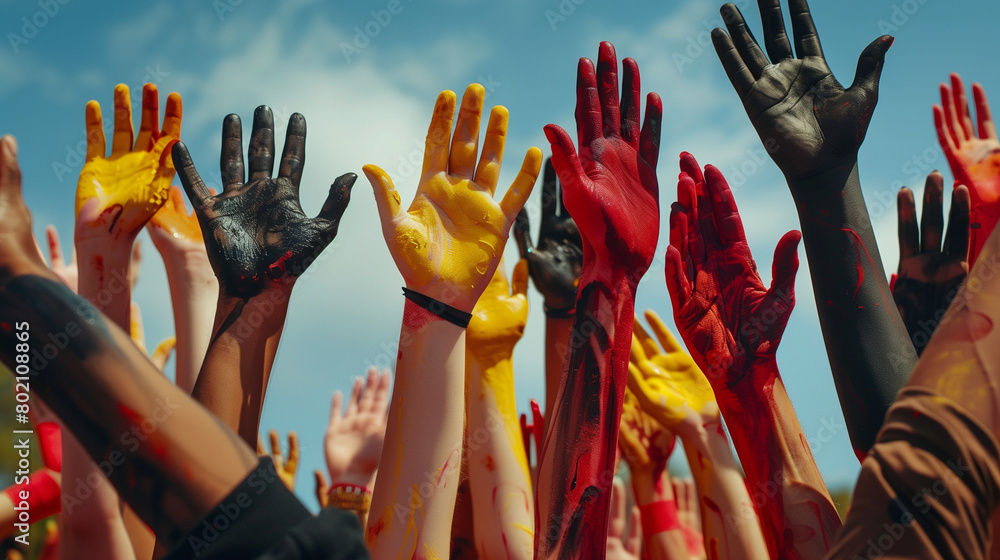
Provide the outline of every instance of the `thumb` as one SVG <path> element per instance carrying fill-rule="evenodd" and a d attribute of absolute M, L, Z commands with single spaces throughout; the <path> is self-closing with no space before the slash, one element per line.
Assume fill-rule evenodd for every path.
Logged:
<path fill-rule="evenodd" d="M 877 97 L 880 77 L 882 72 L 886 53 L 894 41 L 894 37 L 886 34 L 876 39 L 865 48 L 859 59 L 854 82 L 850 89 L 860 88 L 870 95 Z"/>
<path fill-rule="evenodd" d="M 317 217 L 328 220 L 334 224 L 333 227 L 334 234 L 341 218 L 349 203 L 350 199 L 351 190 L 358 176 L 353 173 L 346 173 L 336 179 L 330 188 L 328 196 Z"/>
<path fill-rule="evenodd" d="M 362 169 L 374 189 L 375 197 L 378 210 L 383 225 L 389 223 L 401 210 L 401 201 L 399 193 L 395 188 L 392 181 L 384 170 L 377 166 L 369 164 L 364 166 Z"/>
<path fill-rule="evenodd" d="M 775 249 L 774 258 L 772 265 L 772 280 L 769 292 L 775 297 L 779 297 L 791 306 L 794 301 L 794 283 L 799 264 L 797 250 L 802 234 L 797 230 L 793 230 L 786 233 L 779 241 Z"/>

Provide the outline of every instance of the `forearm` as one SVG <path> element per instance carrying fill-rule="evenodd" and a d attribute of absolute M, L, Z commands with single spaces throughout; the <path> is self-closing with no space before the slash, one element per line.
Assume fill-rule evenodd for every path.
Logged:
<path fill-rule="evenodd" d="M 199 254 L 195 253 L 173 256 L 163 253 L 171 299 L 174 321 L 176 344 L 176 384 L 188 393 L 192 392 L 210 343 L 219 289 L 217 281 L 203 249 Z"/>
<path fill-rule="evenodd" d="M 269 373 L 275 354 L 287 311 L 289 292 L 282 289 L 272 289 L 245 300 L 222 296 L 218 300 L 213 337 L 208 349 L 192 396 L 209 410 L 230 429 L 236 432 L 252 448 L 256 448 L 261 410 L 266 390 Z"/>
<path fill-rule="evenodd" d="M 676 502 L 669 476 L 665 473 L 657 473 L 647 470 L 632 469 L 631 473 L 633 490 L 637 504 L 640 508 L 640 513 L 644 530 L 642 535 L 650 560 L 667 560 L 684 559 L 688 557 L 683 531 L 676 515 Z M 658 510 L 657 505 L 665 505 L 665 516 L 670 518 L 649 519 L 646 517 L 655 514 Z"/>
<path fill-rule="evenodd" d="M 467 349 L 466 367 L 468 424 L 466 428 L 466 445 L 475 529 L 476 550 L 481 558 L 516 558 L 531 559 L 533 555 L 534 525 L 533 499 L 528 465 L 521 440 L 513 382 L 513 368 L 510 354 L 501 359 L 473 357 L 471 349 Z"/>
<path fill-rule="evenodd" d="M 211 415 L 161 375 L 123 331 L 112 324 L 54 278 L 31 274 L 10 278 L 0 268 L 0 320 L 15 325 L 15 331 L 0 329 L 0 358 L 13 369 L 17 345 L 26 341 L 19 333 L 28 332 L 27 340 L 41 340 L 39 333 L 65 333 L 67 344 L 43 369 L 37 371 L 33 391 L 58 415 L 93 461 L 102 466 L 96 476 L 108 476 L 119 493 L 168 546 L 176 541 L 235 487 L 257 463 L 252 451 L 219 425 Z M 82 482 L 86 486 L 93 477 L 77 479 L 66 472 L 70 461 L 64 456 L 64 504 Z M 189 478 L 189 472 L 201 472 L 204 476 Z M 87 505 L 95 498 L 79 498 Z"/>
<path fill-rule="evenodd" d="M 545 349 L 545 392 L 544 409 L 547 419 L 554 408 L 565 363 L 568 357 L 570 345 L 570 338 L 573 326 L 573 319 L 569 318 L 565 319 L 546 318 Z"/>
<path fill-rule="evenodd" d="M 386 433 L 379 465 L 380 476 L 373 494 L 367 538 L 373 558 L 410 558 L 417 554 L 427 557 L 444 557 L 448 554 L 452 520 L 462 456 L 465 380 L 465 330 L 441 319 L 407 299 L 400 339 L 405 341 L 398 359 Z"/>
<path fill-rule="evenodd" d="M 117 238 L 99 243 L 93 240 L 80 241 L 76 245 L 79 267 L 79 276 L 78 293 L 118 326 L 127 332 L 131 332 L 131 284 L 129 276 L 133 238 Z"/>
<path fill-rule="evenodd" d="M 696 433 L 682 434 L 683 446 L 694 478 L 700 506 L 705 547 L 706 551 L 717 550 L 719 558 L 764 560 L 775 556 L 769 554 L 760 523 L 748 493 L 747 486 L 733 457 L 719 419 L 701 424 Z"/>
<path fill-rule="evenodd" d="M 130 559 L 136 557 L 129 534 L 126 529 L 120 500 L 117 493 L 87 452 L 71 434 L 63 439 L 64 472 L 73 490 L 78 490 L 79 481 L 86 481 L 86 500 L 70 492 L 63 494 L 62 522 L 65 544 L 59 551 L 93 550 L 94 558 Z M 133 238 L 125 237 L 99 243 L 93 240 L 77 242 L 79 269 L 78 293 L 120 327 L 131 333 L 131 285 L 129 274 Z"/>
<path fill-rule="evenodd" d="M 830 547 L 841 525 L 841 521 L 813 458 L 775 363 L 756 364 L 743 377 L 744 383 L 736 386 L 732 393 L 720 395 L 719 403 L 723 416 L 735 420 L 728 423 L 730 434 L 746 474 L 748 486 L 752 491 L 757 512 L 772 551 L 783 557 L 821 558 Z"/>
<path fill-rule="evenodd" d="M 808 180 L 791 184 L 795 197 L 820 321 L 831 367 L 853 446 L 859 457 L 863 457 L 874 442 L 887 410 L 908 378 L 916 359 L 915 351 L 891 295 L 862 193 L 856 164 L 851 167 L 839 168 Z"/>
<path fill-rule="evenodd" d="M 582 551 L 605 550 L 608 518 L 622 403 L 626 381 L 634 307 L 634 284 L 623 278 L 616 282 L 583 281 L 577 305 L 569 352 L 554 409 L 547 413 L 548 427 L 539 464 L 536 504 L 536 556 L 540 558 L 569 557 Z"/>

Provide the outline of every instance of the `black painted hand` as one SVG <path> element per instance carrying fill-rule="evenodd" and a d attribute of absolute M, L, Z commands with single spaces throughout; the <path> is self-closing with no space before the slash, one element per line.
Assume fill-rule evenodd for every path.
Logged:
<path fill-rule="evenodd" d="M 235 113 L 226 117 L 223 124 L 221 167 L 223 192 L 214 196 L 208 190 L 195 168 L 186 146 L 178 141 L 172 150 L 178 174 L 198 217 L 211 263 L 219 280 L 221 294 L 244 299 L 257 295 L 269 287 L 283 285 L 289 288 L 335 237 L 343 213 L 347 206 L 356 175 L 350 172 L 336 179 L 318 216 L 310 219 L 304 213 L 299 202 L 299 184 L 304 164 L 306 125 L 304 117 L 297 113 L 290 117 L 277 179 L 272 177 L 275 150 L 272 112 L 267 106 L 261 106 L 255 111 L 252 135 L 248 152 L 251 173 L 245 183 L 241 121 Z"/>
<path fill-rule="evenodd" d="M 720 10 L 729 31 L 728 35 L 720 28 L 713 30 L 712 37 L 717 53 L 725 69 L 766 149 L 789 181 L 806 179 L 840 166 L 853 165 L 865 136 L 877 101 L 879 81 L 886 52 L 894 40 L 888 35 L 880 37 L 866 47 L 859 59 L 854 82 L 847 90 L 836 80 L 827 64 L 806 0 L 789 0 L 797 57 L 793 56 L 791 45 L 786 34 L 779 0 L 758 0 L 770 62 L 752 35 L 737 7 L 730 2 Z"/>
<path fill-rule="evenodd" d="M 541 223 L 537 248 L 532 242 L 527 210 L 522 208 L 515 221 L 514 232 L 521 258 L 528 261 L 529 273 L 536 287 L 543 295 L 546 308 L 554 310 L 566 310 L 574 307 L 582 268 L 583 254 L 581 236 L 576 224 L 564 206 L 555 171 L 549 158 L 545 163 L 542 192 Z"/>
<path fill-rule="evenodd" d="M 959 186 L 953 190 L 948 224 L 942 250 L 943 210 L 943 176 L 935 171 L 926 180 L 919 232 L 913 194 L 909 189 L 902 188 L 897 196 L 900 261 L 892 294 L 918 355 L 923 350 L 965 278 L 969 269 L 967 255 L 970 236 L 970 195 L 967 187 Z"/>

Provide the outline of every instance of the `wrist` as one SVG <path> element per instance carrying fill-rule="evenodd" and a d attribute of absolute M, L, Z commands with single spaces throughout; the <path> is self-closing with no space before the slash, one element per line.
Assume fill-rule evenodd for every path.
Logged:
<path fill-rule="evenodd" d="M 641 506 L 650 503 L 666 499 L 672 499 L 673 495 L 672 490 L 666 493 L 665 486 L 661 482 L 664 470 L 653 465 L 644 465 L 639 467 L 629 466 L 633 490 L 637 504 Z"/>
<path fill-rule="evenodd" d="M 851 181 L 852 176 L 857 177 L 858 170 L 857 157 L 856 155 L 838 165 L 823 169 L 804 177 L 791 177 L 785 175 L 788 186 L 797 205 L 808 204 L 815 202 L 823 203 L 833 197 L 838 197 L 841 192 Z"/>
<path fill-rule="evenodd" d="M 331 487 L 338 485 L 347 485 L 364 487 L 371 491 L 372 480 L 374 473 L 368 473 L 360 472 L 349 469 L 339 474 L 331 470 L 329 473 L 331 481 Z"/>

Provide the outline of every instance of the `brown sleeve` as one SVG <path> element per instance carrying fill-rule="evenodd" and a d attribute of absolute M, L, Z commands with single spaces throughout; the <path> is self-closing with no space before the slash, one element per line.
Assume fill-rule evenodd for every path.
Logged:
<path fill-rule="evenodd" d="M 912 388 L 903 390 L 888 413 L 875 445 L 865 460 L 844 525 L 826 559 L 830 560 L 883 559 L 934 559 L 953 558 L 976 559 L 986 558 L 990 542 L 990 518 L 1000 499 L 1000 469 L 998 465 L 998 443 L 994 435 L 957 404 L 928 390 Z"/>

